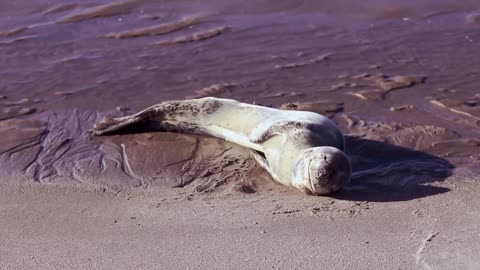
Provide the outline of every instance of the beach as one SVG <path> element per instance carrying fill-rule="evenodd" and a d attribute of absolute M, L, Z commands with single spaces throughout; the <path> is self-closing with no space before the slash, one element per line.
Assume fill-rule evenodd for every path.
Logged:
<path fill-rule="evenodd" d="M 480 211 L 476 194 L 480 189 L 480 111 L 479 76 L 480 6 L 476 1 L 407 1 L 377 0 L 358 2 L 350 0 L 321 3 L 314 1 L 184 1 L 56 1 L 0 2 L 0 201 L 0 269 L 417 269 L 479 269 Z M 217 138 L 167 132 L 147 132 L 95 137 L 87 131 L 105 116 L 128 115 L 165 100 L 179 100 L 212 96 L 289 110 L 306 110 L 320 113 L 335 121 L 346 137 L 346 153 L 352 162 L 352 182 L 341 191 L 330 196 L 310 196 L 273 182 L 269 174 L 253 161 L 248 149 Z"/>
<path fill-rule="evenodd" d="M 2 187 L 1 206 L 1 262 L 3 269 L 159 269 L 241 269 L 245 268 L 266 269 L 364 269 L 380 268 L 401 269 L 474 269 L 479 267 L 477 255 L 480 248 L 478 238 L 478 183 L 456 179 L 454 184 L 441 184 L 451 189 L 449 193 L 406 201 L 389 201 L 378 203 L 342 200 L 322 197 L 309 197 L 287 190 L 257 194 L 233 194 L 210 196 L 201 195 L 189 196 L 180 191 L 157 194 L 127 194 L 117 195 L 96 191 L 86 191 L 82 189 L 42 186 Z"/>

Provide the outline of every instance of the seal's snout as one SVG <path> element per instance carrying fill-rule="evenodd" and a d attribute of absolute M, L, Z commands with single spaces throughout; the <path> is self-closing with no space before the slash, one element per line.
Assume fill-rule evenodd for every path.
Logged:
<path fill-rule="evenodd" d="M 307 166 L 307 170 L 304 175 L 305 186 L 315 195 L 325 195 L 333 193 L 341 189 L 350 182 L 351 172 L 351 168 L 349 159 L 343 152 L 336 148 L 330 147 L 318 147 L 311 149 L 307 152 L 305 157 Z"/>

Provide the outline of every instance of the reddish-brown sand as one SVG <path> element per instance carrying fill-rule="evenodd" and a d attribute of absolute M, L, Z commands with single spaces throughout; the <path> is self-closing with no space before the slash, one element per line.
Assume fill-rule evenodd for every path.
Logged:
<path fill-rule="evenodd" d="M 38 0 L 32 1 L 0 1 L 0 214 L 0 269 L 480 269 L 480 235 L 479 168 L 480 162 L 480 60 L 478 53 L 480 38 L 480 5 L 477 0 L 278 1 L 162 0 L 97 1 Z M 347 151 L 353 166 L 352 183 L 342 191 L 329 197 L 307 196 L 295 190 L 273 183 L 269 175 L 253 162 L 247 149 L 215 138 L 159 132 L 92 137 L 86 132 L 103 116 L 128 114 L 161 101 L 206 96 L 216 96 L 285 109 L 309 110 L 325 114 L 336 122 L 346 135 Z"/>

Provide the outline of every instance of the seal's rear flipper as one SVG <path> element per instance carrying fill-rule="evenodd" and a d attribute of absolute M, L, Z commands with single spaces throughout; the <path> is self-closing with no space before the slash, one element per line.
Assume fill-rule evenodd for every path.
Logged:
<path fill-rule="evenodd" d="M 110 134 L 116 132 L 134 124 L 138 123 L 142 121 L 142 118 L 137 116 L 128 116 L 126 117 L 120 117 L 116 118 L 110 117 L 106 117 L 98 123 L 96 123 L 94 127 L 90 130 L 88 131 L 92 134 L 97 136 Z"/>

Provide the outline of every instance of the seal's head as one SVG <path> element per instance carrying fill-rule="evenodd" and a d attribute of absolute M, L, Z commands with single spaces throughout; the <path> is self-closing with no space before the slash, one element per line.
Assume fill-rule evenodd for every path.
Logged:
<path fill-rule="evenodd" d="M 294 172 L 293 186 L 307 193 L 315 195 L 326 195 L 338 191 L 350 182 L 351 172 L 351 166 L 348 157 L 340 150 L 333 147 L 323 146 L 306 149 L 300 156 L 295 167 Z"/>

